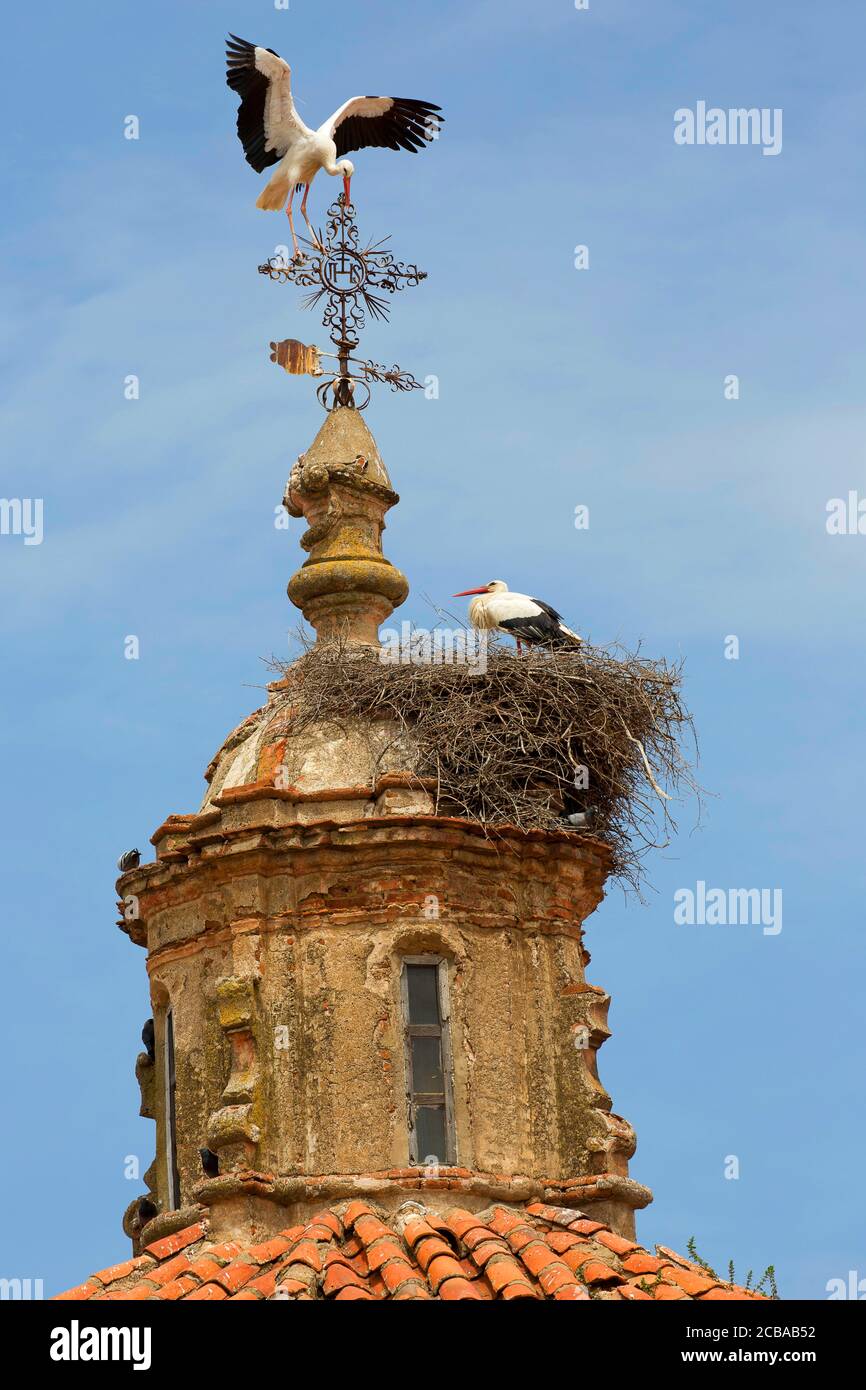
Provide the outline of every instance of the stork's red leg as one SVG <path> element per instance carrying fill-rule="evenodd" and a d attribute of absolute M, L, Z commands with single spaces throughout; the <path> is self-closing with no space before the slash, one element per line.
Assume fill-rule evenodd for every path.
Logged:
<path fill-rule="evenodd" d="M 323 250 L 318 237 L 310 222 L 307 212 L 307 202 L 311 186 L 308 181 L 305 185 L 304 197 L 302 201 L 301 208 L 310 236 L 311 241 L 317 250 Z"/>
<path fill-rule="evenodd" d="M 292 208 L 295 191 L 295 187 L 293 183 L 290 192 L 286 211 L 289 222 L 293 243 L 294 253 L 294 259 L 300 258 L 301 253 L 296 234 L 294 225 Z"/>

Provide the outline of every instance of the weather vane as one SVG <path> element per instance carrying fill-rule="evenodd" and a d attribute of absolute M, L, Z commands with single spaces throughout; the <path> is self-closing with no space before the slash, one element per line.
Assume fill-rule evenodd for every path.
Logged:
<path fill-rule="evenodd" d="M 303 242 L 311 250 L 290 260 L 276 255 L 259 267 L 259 273 L 281 283 L 291 283 L 310 291 L 301 303 L 308 310 L 324 301 L 323 323 L 337 352 L 329 353 L 292 339 L 270 343 L 271 359 L 293 375 L 325 376 L 322 358 L 332 358 L 338 365 L 334 375 L 321 383 L 316 394 L 325 410 L 339 406 L 364 409 L 370 400 L 370 382 L 384 382 L 397 392 L 424 388 L 411 373 L 395 365 L 389 368 L 355 355 L 368 315 L 387 322 L 391 306 L 382 293 L 392 294 L 427 277 L 416 265 L 395 260 L 385 238 L 362 246 L 352 204 L 343 192 L 328 210 L 325 234 Z M 358 384 L 366 390 L 366 397 L 360 401 L 355 397 Z"/>

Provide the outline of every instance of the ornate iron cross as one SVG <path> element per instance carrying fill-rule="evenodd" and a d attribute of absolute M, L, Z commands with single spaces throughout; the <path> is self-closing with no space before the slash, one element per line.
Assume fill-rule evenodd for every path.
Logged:
<path fill-rule="evenodd" d="M 396 261 L 387 246 L 389 237 L 362 247 L 352 204 L 347 205 L 342 194 L 328 210 L 325 236 L 318 235 L 318 245 L 302 237 L 311 252 L 289 261 L 274 256 L 258 268 L 259 272 L 280 283 L 291 283 L 310 290 L 301 306 L 310 310 L 324 300 L 323 322 L 337 353 L 325 353 L 291 339 L 271 344 L 271 359 L 292 374 L 324 375 L 321 357 L 333 357 L 338 365 L 336 374 L 318 387 L 317 396 L 326 410 L 339 406 L 362 409 L 370 402 L 370 382 L 384 382 L 397 392 L 424 388 L 410 373 L 395 365 L 391 368 L 354 356 L 368 313 L 375 319 L 388 321 L 391 305 L 381 292 L 391 294 L 425 280 L 426 273 L 413 264 Z M 366 389 L 366 398 L 358 402 L 355 395 L 357 383 Z"/>

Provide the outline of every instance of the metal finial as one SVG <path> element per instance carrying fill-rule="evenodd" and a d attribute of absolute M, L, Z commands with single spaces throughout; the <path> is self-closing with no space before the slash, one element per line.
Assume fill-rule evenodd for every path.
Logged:
<path fill-rule="evenodd" d="M 311 254 L 288 261 L 275 256 L 259 267 L 259 273 L 281 283 L 291 283 L 310 290 L 301 307 L 311 309 L 324 300 L 323 322 L 337 353 L 326 353 L 291 339 L 271 344 L 271 358 L 291 374 L 323 375 L 320 358 L 331 357 L 339 363 L 336 375 L 320 385 L 316 394 L 326 410 L 339 406 L 364 409 L 370 398 L 369 382 L 383 382 L 396 391 L 422 389 L 422 383 L 395 364 L 392 368 L 354 356 L 368 315 L 387 322 L 391 306 L 382 293 L 392 294 L 426 279 L 426 273 L 413 264 L 396 261 L 387 245 L 388 237 L 362 247 L 352 205 L 341 195 L 328 210 L 325 235 L 319 234 L 316 242 L 303 239 Z M 355 400 L 356 382 L 366 389 L 366 397 L 361 403 Z"/>

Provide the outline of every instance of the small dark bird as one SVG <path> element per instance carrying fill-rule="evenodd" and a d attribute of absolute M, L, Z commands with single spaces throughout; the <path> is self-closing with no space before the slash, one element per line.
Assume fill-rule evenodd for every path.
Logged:
<path fill-rule="evenodd" d="M 571 814 L 566 817 L 567 822 L 572 826 L 576 828 L 584 827 L 590 823 L 592 819 L 592 813 L 591 809 Z"/>
<path fill-rule="evenodd" d="M 206 1147 L 199 1149 L 202 1167 L 206 1177 L 211 1178 L 216 1178 L 219 1174 L 219 1162 L 218 1155 Z"/>
<path fill-rule="evenodd" d="M 138 867 L 140 863 L 141 854 L 137 848 L 123 853 L 117 862 L 118 870 L 123 873 Z"/>
<path fill-rule="evenodd" d="M 143 1197 L 139 1202 L 138 1209 L 138 1217 L 139 1225 L 142 1226 L 155 1217 L 158 1213 L 158 1209 L 151 1199 L 147 1197 Z"/>
<path fill-rule="evenodd" d="M 155 1035 L 154 1022 L 153 1018 L 149 1018 L 146 1022 L 142 1029 L 141 1036 L 148 1058 L 152 1064 L 155 1060 Z"/>

